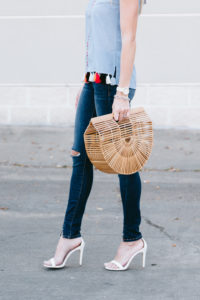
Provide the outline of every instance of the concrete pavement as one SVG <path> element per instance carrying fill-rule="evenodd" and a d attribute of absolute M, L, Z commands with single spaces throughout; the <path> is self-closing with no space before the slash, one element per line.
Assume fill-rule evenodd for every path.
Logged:
<path fill-rule="evenodd" d="M 66 207 L 71 171 L 71 158 L 69 154 L 73 138 L 73 127 L 64 128 L 48 127 L 0 127 L 0 269 L 0 299 L 6 300 L 71 299 L 77 300 L 83 297 L 87 300 L 93 299 L 158 300 L 162 299 L 195 300 L 200 299 L 199 283 L 200 279 L 200 219 L 199 215 L 200 205 L 200 146 L 200 131 L 174 130 L 155 130 L 155 140 L 152 154 L 148 162 L 140 173 L 142 181 L 142 190 L 141 205 L 142 219 L 141 230 L 148 245 L 147 259 L 145 270 L 141 266 L 141 256 L 137 256 L 132 263 L 130 269 L 124 272 L 116 272 L 106 271 L 103 267 L 104 262 L 112 259 L 121 239 L 122 229 L 122 210 L 117 176 L 95 170 L 93 187 L 89 197 L 82 225 L 82 234 L 86 243 L 82 268 L 78 264 L 78 253 L 71 256 L 66 267 L 61 270 L 47 270 L 42 267 L 42 261 L 53 256 L 61 228 Z"/>

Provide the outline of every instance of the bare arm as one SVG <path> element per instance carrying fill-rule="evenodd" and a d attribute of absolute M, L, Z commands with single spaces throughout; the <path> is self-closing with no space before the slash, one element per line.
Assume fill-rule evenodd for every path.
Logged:
<path fill-rule="evenodd" d="M 119 86 L 124 87 L 128 87 L 130 83 L 135 58 L 136 46 L 136 36 L 138 16 L 138 0 L 120 0 L 120 23 L 122 42 L 121 56 L 120 67 L 120 73 Z M 113 111 L 115 120 L 121 120 L 125 117 L 129 115 L 129 103 L 127 100 L 116 98 L 113 103 Z M 118 95 L 124 95 L 120 92 L 117 92 Z"/>

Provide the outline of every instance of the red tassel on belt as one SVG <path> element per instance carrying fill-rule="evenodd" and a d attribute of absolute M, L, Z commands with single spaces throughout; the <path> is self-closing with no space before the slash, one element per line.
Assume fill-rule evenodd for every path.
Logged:
<path fill-rule="evenodd" d="M 94 80 L 94 82 L 99 83 L 101 83 L 100 75 L 97 73 L 95 73 Z"/>

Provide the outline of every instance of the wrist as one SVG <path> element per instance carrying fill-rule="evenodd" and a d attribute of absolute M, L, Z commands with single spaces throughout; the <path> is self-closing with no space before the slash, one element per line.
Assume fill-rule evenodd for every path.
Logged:
<path fill-rule="evenodd" d="M 115 95 L 125 97 L 127 97 L 127 95 L 126 95 L 122 92 L 118 91 L 117 90 Z"/>
<path fill-rule="evenodd" d="M 123 87 L 119 85 L 117 87 L 117 93 L 122 94 L 120 95 L 128 96 L 129 92 L 129 87 L 127 86 L 125 87 L 124 85 Z"/>
<path fill-rule="evenodd" d="M 127 101 L 128 100 L 129 102 L 130 98 L 126 95 L 127 96 L 117 93 L 114 95 L 115 100 L 116 99 L 122 99 Z"/>

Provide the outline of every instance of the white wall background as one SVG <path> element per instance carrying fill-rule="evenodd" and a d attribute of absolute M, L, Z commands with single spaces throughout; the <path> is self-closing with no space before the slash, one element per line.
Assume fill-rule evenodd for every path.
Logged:
<path fill-rule="evenodd" d="M 84 35 L 85 31 L 84 24 L 84 11 L 88 0 L 78 0 L 74 1 L 66 0 L 0 0 L 0 124 L 63 125 L 73 125 L 75 113 L 74 105 L 75 96 L 80 84 L 81 78 L 84 71 Z M 138 80 L 138 86 L 133 106 L 144 106 L 150 115 L 155 127 L 200 128 L 200 62 L 199 58 L 200 48 L 200 0 L 148 0 L 139 21 L 137 39 L 137 47 L 136 64 Z"/>

